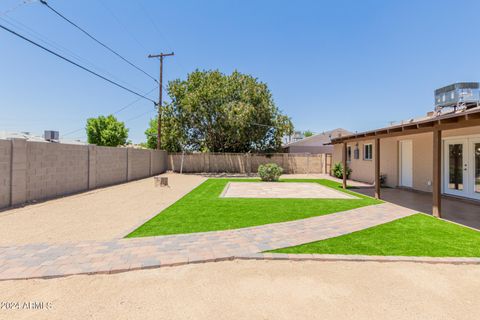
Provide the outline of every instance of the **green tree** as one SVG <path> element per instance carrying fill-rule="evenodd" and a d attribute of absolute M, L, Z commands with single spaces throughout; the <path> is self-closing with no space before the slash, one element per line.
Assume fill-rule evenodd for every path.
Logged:
<path fill-rule="evenodd" d="M 174 116 L 173 111 L 172 105 L 167 105 L 162 108 L 162 138 L 161 136 L 162 144 L 161 143 L 162 149 L 166 150 L 170 152 L 178 152 L 183 150 L 182 146 L 185 142 L 184 135 L 181 129 L 178 119 Z M 145 132 L 146 138 L 147 139 L 146 144 L 148 148 L 155 149 L 157 148 L 158 116 L 150 120 L 149 126 Z"/>
<path fill-rule="evenodd" d="M 309 137 L 314 135 L 314 132 L 310 131 L 311 130 L 307 130 L 303 132 L 304 137 Z"/>
<path fill-rule="evenodd" d="M 172 100 L 170 104 L 164 108 L 162 118 L 165 125 L 162 129 L 162 147 L 169 151 L 174 151 L 182 148 L 187 150 L 221 152 L 275 151 L 280 149 L 283 137 L 292 134 L 293 126 L 290 118 L 282 114 L 275 105 L 271 94 L 266 84 L 249 75 L 242 74 L 236 71 L 230 75 L 226 75 L 218 71 L 197 71 L 189 74 L 186 80 L 179 79 L 169 82 L 168 91 Z M 147 131 L 147 138 L 153 140 L 152 134 L 156 131 L 156 127 L 152 126 Z"/>
<path fill-rule="evenodd" d="M 97 145 L 102 146 L 109 146 L 113 147 L 126 144 L 128 136 L 128 130 L 123 122 L 118 121 L 112 114 L 108 116 L 100 116 L 96 118 L 91 118 L 87 119 L 86 130 L 88 141 L 88 143 Z"/>

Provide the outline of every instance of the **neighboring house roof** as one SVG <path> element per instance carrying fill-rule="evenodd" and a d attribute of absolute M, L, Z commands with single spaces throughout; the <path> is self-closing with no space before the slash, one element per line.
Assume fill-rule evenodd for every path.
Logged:
<path fill-rule="evenodd" d="M 374 137 L 381 135 L 385 135 L 402 132 L 406 135 L 417 130 L 417 131 L 421 129 L 430 130 L 436 124 L 451 123 L 461 118 L 470 119 L 480 119 L 480 107 L 473 107 L 475 108 L 455 110 L 438 114 L 433 113 L 435 112 L 429 112 L 426 116 L 418 118 L 414 118 L 399 122 L 400 123 L 394 123 L 389 126 L 373 130 L 347 135 L 340 137 L 332 138 L 332 144 L 336 144 L 353 139 Z"/>
<path fill-rule="evenodd" d="M 322 146 L 330 143 L 331 139 L 338 138 L 344 136 L 350 135 L 353 133 L 342 128 L 338 128 L 333 130 L 327 131 L 307 137 L 303 139 L 285 144 L 284 146 L 285 148 L 293 146 L 299 146 L 310 147 Z"/>
<path fill-rule="evenodd" d="M 6 140 L 7 139 L 12 139 L 16 138 L 20 139 L 24 139 L 28 141 L 37 142 L 52 143 L 49 141 L 45 140 L 45 138 L 40 136 L 35 135 L 29 132 L 14 132 L 0 131 L 0 139 Z M 88 143 L 83 141 L 71 139 L 60 139 L 59 141 L 54 143 L 72 144 L 83 145 L 87 145 Z"/>

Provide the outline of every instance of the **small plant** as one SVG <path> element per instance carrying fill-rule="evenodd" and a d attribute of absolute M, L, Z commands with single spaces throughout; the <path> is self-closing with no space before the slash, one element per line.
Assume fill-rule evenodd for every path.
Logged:
<path fill-rule="evenodd" d="M 337 178 L 342 179 L 343 177 L 343 167 L 341 163 L 336 163 L 334 166 L 333 171 L 333 175 Z M 346 172 L 347 177 L 348 179 L 352 171 L 347 165 Z"/>
<path fill-rule="evenodd" d="M 386 174 L 380 174 L 380 185 L 383 186 L 386 184 L 387 177 Z"/>
<path fill-rule="evenodd" d="M 260 165 L 258 169 L 258 173 L 262 181 L 278 181 L 280 176 L 283 172 L 283 169 L 278 165 L 274 163 L 267 163 L 269 164 Z"/>

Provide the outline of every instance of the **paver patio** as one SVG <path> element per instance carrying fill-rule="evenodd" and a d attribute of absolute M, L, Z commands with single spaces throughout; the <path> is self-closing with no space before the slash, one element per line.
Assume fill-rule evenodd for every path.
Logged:
<path fill-rule="evenodd" d="M 108 241 L 87 241 L 58 244 L 39 243 L 18 246 L 0 247 L 0 280 L 11 279 L 21 279 L 63 276 L 77 274 L 100 273 L 110 273 L 147 268 L 227 259 L 300 244 L 334 237 L 374 226 L 416 213 L 415 211 L 389 203 L 383 203 L 378 205 L 363 207 L 333 214 L 305 219 L 246 228 L 222 231 L 166 236 L 126 239 L 119 239 Z"/>
<path fill-rule="evenodd" d="M 229 182 L 222 193 L 221 197 L 232 198 L 298 198 L 333 199 L 358 199 L 358 197 L 315 183 L 289 182 L 290 183 L 278 182 Z"/>

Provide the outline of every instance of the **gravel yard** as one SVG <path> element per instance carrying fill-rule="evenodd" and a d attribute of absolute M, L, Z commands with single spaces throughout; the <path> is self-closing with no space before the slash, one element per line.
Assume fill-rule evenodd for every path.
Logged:
<path fill-rule="evenodd" d="M 474 265 L 458 265 L 407 263 L 283 261 L 231 261 L 211 263 L 196 264 L 107 275 L 78 276 L 44 280 L 0 281 L 1 301 L 41 301 L 49 304 L 50 309 L 34 310 L 0 310 L 0 319 L 326 319 L 463 319 L 478 319 L 480 292 L 480 269 Z"/>
<path fill-rule="evenodd" d="M 0 245 L 7 245 L 46 242 L 53 243 L 84 240 L 108 240 L 116 238 L 121 238 L 150 218 L 154 216 L 200 184 L 206 179 L 197 175 L 184 175 L 170 173 L 163 175 L 169 177 L 170 187 L 155 187 L 153 178 L 144 179 L 43 202 L 0 212 Z"/>

